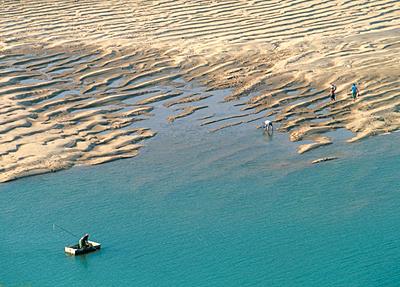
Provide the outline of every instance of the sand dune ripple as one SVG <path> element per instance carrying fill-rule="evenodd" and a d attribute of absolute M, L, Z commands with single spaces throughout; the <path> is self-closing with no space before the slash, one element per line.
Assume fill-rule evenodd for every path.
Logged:
<path fill-rule="evenodd" d="M 28 175 L 58 170 L 81 164 L 97 164 L 116 159 L 135 156 L 145 140 L 154 136 L 157 132 L 146 127 L 146 119 L 157 114 L 160 105 L 170 110 L 170 115 L 164 120 L 172 122 L 196 115 L 197 111 L 207 109 L 214 91 L 225 89 L 231 91 L 224 98 L 228 105 L 235 105 L 241 100 L 243 113 L 222 118 L 210 116 L 198 124 L 214 132 L 241 124 L 247 124 L 273 115 L 280 131 L 287 132 L 292 141 L 310 140 L 314 142 L 299 147 L 298 153 L 333 144 L 334 140 L 323 134 L 330 131 L 345 128 L 355 133 L 348 141 L 353 142 L 369 136 L 396 131 L 400 126 L 399 105 L 400 2 L 387 0 L 323 1 L 200 0 L 118 1 L 18 1 L 2 0 L 0 7 L 0 182 Z M 329 101 L 329 85 L 333 81 L 338 86 L 337 101 Z M 350 96 L 350 85 L 355 82 L 359 85 L 361 96 L 354 101 Z M 187 84 L 203 88 L 203 92 L 188 93 Z"/>

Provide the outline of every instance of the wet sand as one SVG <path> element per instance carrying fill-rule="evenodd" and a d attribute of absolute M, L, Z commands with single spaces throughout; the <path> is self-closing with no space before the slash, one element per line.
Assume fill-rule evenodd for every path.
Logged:
<path fill-rule="evenodd" d="M 313 141 L 299 146 L 299 153 L 336 143 L 324 133 L 339 129 L 347 129 L 354 133 L 349 143 L 371 136 L 396 131 L 400 126 L 399 67 L 400 1 L 351 1 L 203 1 L 193 2 L 178 0 L 174 1 L 22 1 L 1 1 L 0 11 L 0 178 L 2 182 L 29 175 L 69 168 L 75 165 L 92 165 L 137 155 L 141 146 L 158 132 L 146 127 L 146 120 L 157 114 L 160 103 L 171 112 L 165 121 L 170 123 L 196 116 L 196 111 L 208 109 L 207 99 L 218 96 L 217 90 L 230 89 L 230 93 L 220 100 L 232 105 L 241 104 L 242 114 L 229 115 L 223 118 L 214 115 L 194 123 L 215 132 L 241 124 L 254 123 L 268 116 L 273 118 L 279 131 L 287 132 L 291 141 Z M 362 96 L 355 100 L 350 99 L 350 85 L 356 82 Z M 329 85 L 332 81 L 338 86 L 337 101 L 329 100 Z M 205 87 L 205 92 L 197 93 L 193 87 Z"/>

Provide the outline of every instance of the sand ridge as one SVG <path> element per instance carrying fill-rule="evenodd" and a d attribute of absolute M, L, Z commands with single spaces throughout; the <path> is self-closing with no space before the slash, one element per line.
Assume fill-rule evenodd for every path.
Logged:
<path fill-rule="evenodd" d="M 203 102 L 214 96 L 213 91 L 229 89 L 230 93 L 223 100 L 235 106 L 240 100 L 242 113 L 222 118 L 211 116 L 198 122 L 200 126 L 207 127 L 213 132 L 238 125 L 255 122 L 267 116 L 274 117 L 279 131 L 287 132 L 291 141 L 310 140 L 314 143 L 301 145 L 297 152 L 302 153 L 335 142 L 323 133 L 338 129 L 345 128 L 355 133 L 348 141 L 353 142 L 369 136 L 395 131 L 400 127 L 399 106 L 399 73 L 400 2 L 387 0 L 281 1 L 204 0 L 200 1 L 173 0 L 161 1 L 14 1 L 2 0 L 0 5 L 0 182 L 28 175 L 57 170 L 81 164 L 95 164 L 137 155 L 143 141 L 154 136 L 158 132 L 146 128 L 146 119 L 157 113 L 160 102 L 171 111 L 166 120 L 172 123 L 208 108 Z M 350 86 L 354 81 L 359 85 L 361 97 L 355 100 L 350 97 Z M 338 86 L 337 101 L 329 101 L 329 85 L 333 81 Z M 205 87 L 205 93 L 191 92 L 186 84 Z"/>

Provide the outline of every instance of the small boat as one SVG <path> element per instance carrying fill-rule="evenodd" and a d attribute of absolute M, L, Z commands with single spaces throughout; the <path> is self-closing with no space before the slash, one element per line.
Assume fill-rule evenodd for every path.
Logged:
<path fill-rule="evenodd" d="M 79 249 L 79 244 L 74 245 L 70 246 L 66 246 L 64 250 L 65 250 L 65 253 L 72 255 L 80 255 L 88 253 L 93 252 L 100 249 L 101 248 L 101 244 L 93 241 L 88 241 L 89 245 L 88 247 L 80 248 Z"/>

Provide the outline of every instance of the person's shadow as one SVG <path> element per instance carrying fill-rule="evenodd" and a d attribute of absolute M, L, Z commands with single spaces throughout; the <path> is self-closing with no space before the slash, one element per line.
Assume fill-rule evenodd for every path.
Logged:
<path fill-rule="evenodd" d="M 273 129 L 265 129 L 263 130 L 264 140 L 267 142 L 271 141 L 273 139 L 274 131 Z"/>
<path fill-rule="evenodd" d="M 79 256 L 78 255 L 79 259 L 78 259 L 80 264 L 85 268 L 83 269 L 88 269 L 89 266 L 88 259 L 86 256 L 86 254 L 84 254 Z"/>

